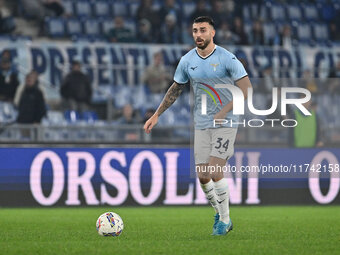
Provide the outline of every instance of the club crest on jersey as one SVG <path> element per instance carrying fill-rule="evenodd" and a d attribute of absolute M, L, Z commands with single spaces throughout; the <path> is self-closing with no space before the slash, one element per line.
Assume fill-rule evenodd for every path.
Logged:
<path fill-rule="evenodd" d="M 211 66 L 213 66 L 215 72 L 216 70 L 216 69 L 219 64 L 218 63 L 216 64 L 211 64 Z"/>

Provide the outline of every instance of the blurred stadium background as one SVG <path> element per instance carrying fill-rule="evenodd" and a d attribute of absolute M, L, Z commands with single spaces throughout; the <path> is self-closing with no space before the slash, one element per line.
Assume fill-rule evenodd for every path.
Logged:
<path fill-rule="evenodd" d="M 229 164 L 304 164 L 316 163 L 339 165 L 340 125 L 340 2 L 336 0 L 265 0 L 261 1 L 233 0 L 198 1 L 184 0 L 125 0 L 1 0 L 0 35 L 1 64 L 0 91 L 1 193 L 10 192 L 16 199 L 1 196 L 1 205 L 83 205 L 108 204 L 112 205 L 131 204 L 206 204 L 206 200 L 186 171 L 189 167 L 190 127 L 190 89 L 184 92 L 179 99 L 160 119 L 160 123 L 151 135 L 144 134 L 142 127 L 145 120 L 156 109 L 172 81 L 174 70 L 181 56 L 193 47 L 191 36 L 191 22 L 195 16 L 210 15 L 215 19 L 217 26 L 216 42 L 234 53 L 246 67 L 255 90 L 254 105 L 260 109 L 266 109 L 271 102 L 272 87 L 304 87 L 310 89 L 317 123 L 312 126 L 310 142 L 296 141 L 293 130 L 280 125 L 257 128 L 240 127 L 236 143 L 236 154 Z M 324 181 L 314 182 L 307 178 L 291 179 L 278 186 L 276 181 L 260 180 L 255 176 L 247 182 L 233 182 L 231 202 L 237 204 L 274 204 L 339 203 L 340 184 L 337 174 L 332 175 L 324 174 Z M 246 120 L 257 118 L 248 111 L 245 116 Z M 35 93 L 28 91 L 30 86 L 35 88 Z M 286 117 L 272 115 L 282 120 Z M 56 178 L 63 180 L 56 184 Z M 157 182 L 159 176 L 163 181 Z"/>

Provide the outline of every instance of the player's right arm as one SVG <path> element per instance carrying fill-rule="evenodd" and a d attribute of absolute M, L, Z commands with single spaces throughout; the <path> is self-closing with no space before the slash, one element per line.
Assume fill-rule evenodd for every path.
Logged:
<path fill-rule="evenodd" d="M 154 126 L 156 125 L 158 121 L 158 117 L 175 102 L 183 90 L 184 86 L 183 84 L 179 84 L 175 82 L 174 82 L 170 88 L 168 90 L 162 101 L 153 116 L 148 119 L 144 126 L 144 128 L 145 132 L 149 134 Z"/>

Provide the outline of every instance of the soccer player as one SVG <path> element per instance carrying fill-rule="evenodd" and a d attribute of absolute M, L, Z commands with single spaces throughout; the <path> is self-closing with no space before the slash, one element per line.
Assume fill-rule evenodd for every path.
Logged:
<path fill-rule="evenodd" d="M 245 99 L 247 96 L 247 89 L 251 87 L 251 83 L 243 66 L 237 58 L 230 52 L 214 43 L 213 39 L 215 35 L 214 22 L 210 17 L 204 16 L 195 19 L 192 28 L 193 38 L 197 46 L 182 57 L 177 67 L 174 77 L 174 82 L 167 92 L 156 112 L 144 125 L 144 129 L 146 133 L 150 133 L 153 127 L 157 124 L 159 116 L 168 108 L 172 105 L 181 93 L 185 85 L 189 80 L 193 89 L 194 95 L 194 119 L 195 125 L 194 148 L 196 171 L 203 191 L 216 212 L 212 235 L 224 235 L 234 228 L 229 216 L 229 190 L 227 181 L 224 177 L 222 169 L 226 166 L 227 160 L 234 154 L 234 142 L 236 137 L 238 117 L 234 115 L 232 110 L 233 106 L 231 92 L 225 88 L 218 88 L 217 84 L 225 84 L 236 85 L 242 90 Z"/>

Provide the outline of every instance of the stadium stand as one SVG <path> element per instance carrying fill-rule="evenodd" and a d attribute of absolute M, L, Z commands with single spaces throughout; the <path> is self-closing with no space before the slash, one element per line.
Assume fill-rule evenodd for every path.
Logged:
<path fill-rule="evenodd" d="M 65 24 L 65 20 L 60 18 L 47 17 L 45 21 L 46 25 L 46 29 L 49 35 L 53 38 L 61 38 L 66 36 Z"/>
<path fill-rule="evenodd" d="M 130 59 L 124 55 L 113 55 L 113 59 L 123 58 L 124 66 L 109 64 L 105 58 L 95 60 L 93 56 L 89 57 L 84 69 L 91 70 L 92 65 L 107 66 L 112 74 L 105 73 L 104 78 L 108 80 L 108 84 L 94 84 L 94 95 L 92 101 L 93 109 L 82 114 L 68 110 L 64 111 L 58 104 L 48 98 L 48 104 L 49 110 L 40 127 L 33 125 L 35 139 L 50 140 L 55 141 L 73 139 L 80 141 L 86 139 L 94 140 L 99 139 L 110 139 L 112 123 L 121 115 L 121 110 L 126 104 L 130 104 L 142 117 L 149 109 L 156 109 L 164 94 L 153 94 L 134 76 L 136 72 L 145 70 L 146 63 L 131 70 L 131 64 L 137 59 Z M 123 18 L 126 27 L 132 31 L 136 38 L 140 28 L 136 16 L 141 1 L 133 0 L 63 0 L 64 15 L 57 16 L 49 13 L 40 20 L 30 14 L 20 4 L 14 5 L 8 0 L 6 6 L 10 6 L 14 16 L 13 23 L 18 24 L 17 29 L 0 35 L 0 43 L 17 42 L 23 42 L 28 43 L 33 40 L 59 41 L 64 43 L 97 43 L 108 42 L 108 32 L 114 28 L 114 18 L 118 16 Z M 233 24 L 235 17 L 241 17 L 243 26 L 249 42 L 252 42 L 251 34 L 254 22 L 260 22 L 263 29 L 264 40 L 262 45 L 258 45 L 261 52 L 264 46 L 283 46 L 281 36 L 284 28 L 290 26 L 292 47 L 308 46 L 317 47 L 334 47 L 340 43 L 336 40 L 330 40 L 340 31 L 338 19 L 339 19 L 340 3 L 335 0 L 293 1 L 265 0 L 256 2 L 245 0 L 241 1 L 223 1 L 223 7 L 226 13 L 226 20 L 229 24 Z M 330 63 L 320 67 L 324 70 L 323 78 L 316 82 L 319 89 L 315 96 L 318 106 L 318 111 L 325 114 L 319 114 L 325 123 L 324 128 L 339 128 L 340 124 L 336 117 L 339 113 L 339 98 L 335 95 L 330 95 L 325 87 L 330 65 L 335 63 Z M 160 128 L 168 129 L 174 126 L 180 126 L 185 127 L 176 132 L 178 136 L 189 139 L 189 134 L 186 129 L 191 124 L 191 118 L 189 102 L 190 94 L 186 91 L 177 102 L 164 115 L 159 124 Z M 269 63 L 262 59 L 256 59 L 250 68 L 253 78 L 260 77 L 268 64 L 273 66 L 275 79 L 280 79 L 281 75 L 289 73 L 289 69 L 285 71 L 285 61 L 275 59 Z M 175 5 L 181 18 L 176 20 L 177 26 L 186 30 L 191 21 L 190 18 L 196 9 L 196 1 L 188 0 L 176 0 Z M 0 102 L 0 123 L 10 123 L 15 122 L 17 114 L 16 110 L 9 102 Z M 254 105 L 260 109 L 266 109 L 270 96 L 261 93 L 254 96 Z M 0 139 L 17 139 L 20 135 L 20 127 L 18 126 L 8 131 L 0 131 Z M 50 92 L 51 98 L 58 98 L 59 83 L 57 79 L 54 85 L 42 80 Z M 174 55 L 173 59 L 166 59 L 166 66 L 171 74 L 177 61 L 180 56 Z M 153 0 L 151 9 L 157 13 L 162 9 L 163 1 Z M 134 127 L 138 139 L 144 139 L 139 126 Z M 68 72 L 66 62 L 64 67 L 58 66 L 61 76 Z M 212 8 L 212 1 L 206 1 L 206 8 L 209 12 Z M 21 76 L 29 71 L 19 65 Z M 156 26 L 156 31 L 152 30 L 152 34 L 159 34 L 160 26 Z M 255 117 L 248 112 L 245 117 L 246 120 Z M 90 56 L 90 51 L 97 50 L 92 48 L 82 54 Z M 158 43 L 162 41 L 157 37 L 151 42 Z M 330 102 L 335 105 L 332 110 L 328 110 Z M 89 125 L 81 130 L 74 127 Z M 114 54 L 108 48 L 105 54 Z M 326 135 L 331 141 L 331 131 Z M 32 27 L 40 27 L 37 33 Z M 17 0 L 16 3 L 23 3 L 23 0 Z M 21 33 L 32 30 L 29 34 Z M 294 78 L 301 78 L 302 69 L 301 74 Z M 119 140 L 119 132 L 115 137 Z M 228 6 L 227 2 L 234 3 Z M 64 127 L 59 129 L 55 126 Z M 68 132 L 68 127 L 72 127 Z"/>
<path fill-rule="evenodd" d="M 301 44 L 305 44 L 322 43 L 329 42 L 329 27 L 333 16 L 329 17 L 328 13 L 339 11 L 339 3 L 332 1 L 325 11 L 320 7 L 321 1 L 285 1 L 284 5 L 281 1 L 263 1 L 261 5 L 252 3 L 249 0 L 249 4 L 244 4 L 242 8 L 241 15 L 244 21 L 244 30 L 248 32 L 254 20 L 260 19 L 264 24 L 264 30 L 266 39 L 265 44 L 270 45 L 286 23 L 294 23 L 294 37 L 298 38 Z M 92 40 L 93 34 L 99 34 L 95 31 L 107 31 L 114 26 L 110 22 L 115 16 L 122 16 L 126 20 L 129 27 L 136 33 L 137 21 L 135 17 L 138 6 L 138 2 L 133 0 L 125 1 L 102 0 L 98 1 L 83 0 L 79 1 L 70 0 L 66 0 L 62 2 L 68 15 L 65 21 L 65 17 L 45 18 L 46 29 L 45 33 L 52 38 L 58 37 L 71 38 L 75 35 L 86 37 Z M 184 0 L 175 2 L 184 17 L 184 18 L 177 21 L 179 27 L 186 27 L 190 16 L 195 11 L 196 5 L 194 1 L 186 1 Z M 159 10 L 161 5 L 160 1 L 153 1 L 153 10 Z M 66 23 L 66 34 L 63 30 L 62 23 Z M 74 19 L 78 20 L 81 24 L 74 24 Z M 208 3 L 207 8 L 212 8 Z M 234 15 L 238 15 L 235 10 Z M 96 30 L 99 25 L 100 30 Z M 92 21 L 88 21 L 89 17 Z M 95 24 L 94 20 L 98 21 Z"/>

